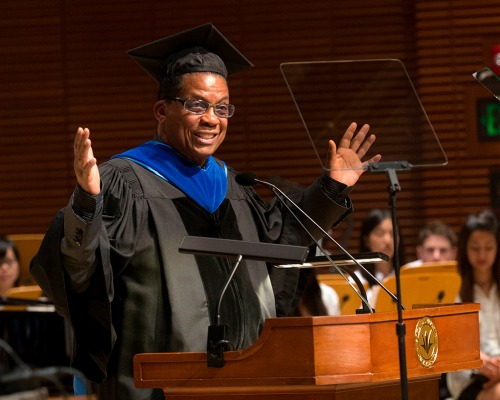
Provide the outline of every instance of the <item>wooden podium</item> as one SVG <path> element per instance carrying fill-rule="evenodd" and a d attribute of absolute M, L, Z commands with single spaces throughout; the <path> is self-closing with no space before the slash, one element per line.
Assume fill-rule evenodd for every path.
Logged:
<path fill-rule="evenodd" d="M 258 341 L 244 350 L 226 352 L 224 368 L 207 368 L 206 353 L 138 353 L 134 358 L 135 386 L 141 388 L 163 388 L 167 400 L 201 399 L 206 400 L 328 400 L 401 399 L 398 341 L 396 332 L 397 312 L 323 317 L 268 318 Z M 409 399 L 438 400 L 438 384 L 441 373 L 450 371 L 480 367 L 478 304 L 449 304 L 402 311 L 406 330 L 405 341 Z M 432 358 L 435 363 L 425 366 L 421 363 L 428 364 Z M 432 332 L 423 331 L 433 326 Z"/>

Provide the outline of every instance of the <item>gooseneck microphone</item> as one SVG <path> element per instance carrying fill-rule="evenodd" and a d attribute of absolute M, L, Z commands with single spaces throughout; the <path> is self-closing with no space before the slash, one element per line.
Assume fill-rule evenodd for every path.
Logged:
<path fill-rule="evenodd" d="M 262 181 L 259 180 L 254 173 L 250 172 L 244 172 L 236 174 L 235 179 L 235 180 L 239 185 L 244 186 L 253 186 L 258 183 L 262 183 L 266 185 L 266 186 L 270 186 L 274 187 L 276 185 Z"/>
<path fill-rule="evenodd" d="M 296 215 L 286 203 L 287 201 L 304 216 L 318 229 L 326 236 L 350 259 L 361 269 L 365 271 L 369 276 L 373 278 L 382 289 L 393 299 L 397 301 L 396 296 L 390 291 L 343 247 L 311 217 L 288 196 L 280 189 L 275 185 L 269 182 L 258 179 L 254 173 L 250 172 L 237 173 L 235 177 L 236 182 L 243 186 L 253 186 L 258 183 L 262 184 L 270 189 L 291 214 L 299 223 L 307 234 L 314 242 L 325 257 L 329 260 L 331 264 L 356 293 L 362 302 L 363 312 L 368 313 L 374 313 L 368 302 L 365 290 L 359 279 L 355 273 L 351 273 L 344 269 L 337 266 L 328 253 L 319 243 Z M 356 283 L 358 287 L 357 290 L 343 272 L 347 272 Z"/>

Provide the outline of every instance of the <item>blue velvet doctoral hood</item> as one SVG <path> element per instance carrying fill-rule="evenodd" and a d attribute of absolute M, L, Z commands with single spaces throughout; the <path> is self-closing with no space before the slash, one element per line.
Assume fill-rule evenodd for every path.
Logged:
<path fill-rule="evenodd" d="M 123 158 L 128 159 L 142 166 L 163 179 L 177 187 L 200 206 L 211 213 L 216 211 L 226 196 L 227 186 L 227 167 L 225 163 L 221 162 L 221 166 L 211 155 L 207 160 L 203 168 L 189 160 L 170 146 L 164 143 L 152 140 L 144 143 L 134 148 L 112 157 L 113 158 Z"/>

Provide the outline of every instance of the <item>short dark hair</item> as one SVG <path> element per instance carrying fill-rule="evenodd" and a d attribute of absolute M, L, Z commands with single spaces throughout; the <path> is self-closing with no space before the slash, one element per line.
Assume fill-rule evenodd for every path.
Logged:
<path fill-rule="evenodd" d="M 433 235 L 445 237 L 451 243 L 452 247 L 456 247 L 458 242 L 457 236 L 455 232 L 451 227 L 444 223 L 438 220 L 427 223 L 421 228 L 418 235 L 418 245 L 423 245 L 423 244 L 429 236 Z"/>
<path fill-rule="evenodd" d="M 191 72 L 193 73 L 178 75 L 168 75 L 164 77 L 160 83 L 158 93 L 158 100 L 163 100 L 169 97 L 177 97 L 181 91 L 184 85 L 184 78 L 186 75 L 197 74 L 210 74 L 219 76 L 227 81 L 223 76 L 214 72 Z"/>
<path fill-rule="evenodd" d="M 9 248 L 13 248 L 12 249 L 17 260 L 19 261 L 19 252 L 14 242 L 3 235 L 0 235 L 0 259 L 4 258 Z"/>
<path fill-rule="evenodd" d="M 168 97 L 177 97 L 183 87 L 184 83 L 184 78 L 183 80 L 184 75 L 177 75 L 173 76 L 166 76 L 161 82 L 159 86 L 158 96 L 158 100 L 162 100 Z"/>
<path fill-rule="evenodd" d="M 19 265 L 19 274 L 16 281 L 14 282 L 14 286 L 18 286 L 20 282 L 21 276 L 21 271 L 20 256 L 19 251 L 14 241 L 13 241 L 9 239 L 5 236 L 4 235 L 0 235 L 0 261 L 2 261 L 5 257 L 8 250 L 8 249 L 12 249 L 14 253 L 16 259 Z"/>

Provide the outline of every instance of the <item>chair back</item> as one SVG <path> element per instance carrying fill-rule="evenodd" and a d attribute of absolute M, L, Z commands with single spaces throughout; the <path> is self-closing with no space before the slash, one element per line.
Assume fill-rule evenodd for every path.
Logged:
<path fill-rule="evenodd" d="M 6 293 L 6 297 L 10 298 L 23 299 L 38 299 L 42 296 L 42 292 L 41 288 L 37 285 L 28 285 L 26 286 L 21 286 L 15 287 L 8 289 Z"/>
<path fill-rule="evenodd" d="M 361 300 L 358 295 L 354 292 L 353 288 L 348 284 L 340 274 L 332 273 L 326 274 L 317 274 L 317 280 L 330 286 L 335 290 L 339 297 L 339 302 L 341 314 L 345 315 L 348 314 L 355 314 L 357 309 L 361 307 Z M 365 291 L 368 289 L 368 285 L 364 284 Z M 354 288 L 357 285 L 353 282 Z"/>

